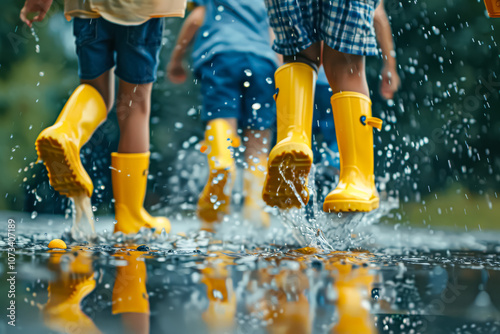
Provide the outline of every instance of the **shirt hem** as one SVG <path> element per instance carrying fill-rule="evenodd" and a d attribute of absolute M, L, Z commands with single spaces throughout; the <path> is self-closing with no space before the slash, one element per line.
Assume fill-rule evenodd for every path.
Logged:
<path fill-rule="evenodd" d="M 64 13 L 66 19 L 69 21 L 74 17 L 85 19 L 90 19 L 103 17 L 106 20 L 116 24 L 123 25 L 139 25 L 153 18 L 172 17 L 178 17 L 182 18 L 186 15 L 184 11 L 176 12 L 165 14 L 158 14 L 152 15 L 140 21 L 136 21 L 130 22 L 114 18 L 112 15 L 105 13 L 92 12 L 77 10 L 69 11 Z"/>

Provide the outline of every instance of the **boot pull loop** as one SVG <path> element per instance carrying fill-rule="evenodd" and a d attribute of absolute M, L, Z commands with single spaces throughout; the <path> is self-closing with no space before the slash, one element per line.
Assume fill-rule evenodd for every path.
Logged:
<path fill-rule="evenodd" d="M 208 147 L 206 144 L 206 143 L 204 140 L 199 143 L 201 144 L 200 151 L 201 153 L 205 153 L 207 151 Z"/>
<path fill-rule="evenodd" d="M 241 144 L 241 140 L 239 135 L 237 135 L 233 137 L 232 140 L 229 138 L 228 137 L 228 141 L 231 141 L 230 146 L 236 148 L 240 146 Z"/>
<path fill-rule="evenodd" d="M 273 96 L 274 100 L 276 101 L 278 97 L 279 92 L 279 88 L 276 88 L 275 93 Z"/>
<path fill-rule="evenodd" d="M 382 128 L 383 121 L 381 119 L 374 117 L 367 117 L 363 115 L 364 116 L 361 116 L 360 120 L 363 125 L 368 125 L 378 129 L 379 130 L 383 129 Z"/>
<path fill-rule="evenodd" d="M 379 130 L 383 129 L 382 128 L 383 121 L 380 119 L 375 117 L 371 117 L 367 119 L 367 123 L 368 125 L 378 129 Z"/>

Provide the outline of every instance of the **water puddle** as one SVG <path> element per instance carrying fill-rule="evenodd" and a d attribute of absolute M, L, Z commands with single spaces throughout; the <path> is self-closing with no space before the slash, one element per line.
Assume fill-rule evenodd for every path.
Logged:
<path fill-rule="evenodd" d="M 426 229 L 406 231 L 403 227 L 396 232 L 392 227 L 372 225 L 370 215 L 346 215 L 315 218 L 298 232 L 299 224 L 293 223 L 301 213 L 289 212 L 281 215 L 291 229 L 274 219 L 268 230 L 243 224 L 237 215 L 227 217 L 215 234 L 199 230 L 199 222 L 186 218 L 172 222 L 173 232 L 157 236 L 144 231 L 133 237 L 112 233 L 113 220 L 102 218 L 96 226 L 96 238 L 93 243 L 70 241 L 68 250 L 50 250 L 45 246 L 63 230 L 68 239 L 71 222 L 53 217 L 40 215 L 35 222 L 28 218 L 17 217 L 16 253 L 17 275 L 17 332 L 62 332 L 121 333 L 126 329 L 136 333 L 152 332 L 215 333 L 372 333 L 380 332 L 407 333 L 493 333 L 500 329 L 500 293 L 497 282 L 500 277 L 499 236 L 485 233 L 465 236 L 447 234 L 455 242 L 434 242 Z M 0 254 L 3 263 L 8 254 L 7 235 L 1 233 Z M 409 239 L 416 240 L 421 247 L 396 247 Z M 339 242 L 349 240 L 349 246 L 334 248 Z M 380 210 L 389 209 L 394 203 L 384 202 Z M 337 224 L 333 229 L 324 228 L 329 224 Z M 435 240 L 444 238 L 435 233 Z"/>

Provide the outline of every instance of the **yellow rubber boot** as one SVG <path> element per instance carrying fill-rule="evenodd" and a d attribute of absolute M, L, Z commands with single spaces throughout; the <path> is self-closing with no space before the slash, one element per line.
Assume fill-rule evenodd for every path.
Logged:
<path fill-rule="evenodd" d="M 267 172 L 267 155 L 261 154 L 257 157 L 251 157 L 250 161 L 248 161 L 248 168 L 244 170 L 243 181 L 244 181 L 243 188 L 243 193 L 245 197 L 243 211 L 244 218 L 257 226 L 268 227 L 270 226 L 270 217 L 268 213 L 263 210 L 266 206 L 262 199 L 262 190 Z"/>
<path fill-rule="evenodd" d="M 314 94 L 317 75 L 313 68 L 303 63 L 290 63 L 282 66 L 275 73 L 277 92 L 275 96 L 277 112 L 277 145 L 270 151 L 268 166 L 268 172 L 263 191 L 263 199 L 269 206 L 276 206 L 281 209 L 304 206 L 309 201 L 309 193 L 307 189 L 307 180 L 313 159 L 313 154 L 311 148 L 311 138 Z"/>
<path fill-rule="evenodd" d="M 342 92 L 334 95 L 331 100 L 333 113 L 340 156 L 340 176 L 338 185 L 325 199 L 323 207 L 325 212 L 355 211 L 367 212 L 376 209 L 379 205 L 378 193 L 375 187 L 374 172 L 373 127 L 381 129 L 382 120 L 371 116 L 371 102 L 369 98 L 361 93 L 351 92 Z"/>
<path fill-rule="evenodd" d="M 164 217 L 153 217 L 145 210 L 143 206 L 147 185 L 147 181 L 150 153 L 131 153 L 127 154 L 117 153 L 112 153 L 112 160 L 111 164 L 112 174 L 112 183 L 115 202 L 115 218 L 117 222 L 114 228 L 114 232 L 122 232 L 125 234 L 137 233 L 142 227 L 150 229 L 154 228 L 156 233 L 161 233 L 163 228 L 168 233 L 171 227 L 168 219 Z"/>
<path fill-rule="evenodd" d="M 85 170 L 80 159 L 80 149 L 91 137 L 95 130 L 107 118 L 107 111 L 106 106 L 99 92 L 90 85 L 82 84 L 75 90 L 65 105 L 54 125 L 43 130 L 38 137 L 35 144 L 39 160 L 43 160 L 48 172 L 49 180 L 52 187 L 61 194 L 71 198 L 83 194 L 91 198 L 93 186 L 91 179 Z"/>
<path fill-rule="evenodd" d="M 76 256 L 56 251 L 51 253 L 49 267 L 56 271 L 56 279 L 49 282 L 48 291 L 48 302 L 43 308 L 42 312 L 45 325 L 50 329 L 57 332 L 66 333 L 79 333 L 83 332 L 92 334 L 100 332 L 93 322 L 81 309 L 81 301 L 95 289 L 96 284 L 92 267 L 92 258 L 83 252 L 75 252 Z M 61 271 L 61 259 L 64 257 L 70 259 L 69 271 Z"/>
<path fill-rule="evenodd" d="M 484 0 L 485 4 L 488 14 L 491 18 L 496 18 L 500 17 L 500 4 L 498 0 Z"/>
<path fill-rule="evenodd" d="M 211 223 L 220 222 L 225 214 L 229 214 L 232 188 L 234 183 L 235 173 L 235 164 L 230 147 L 236 147 L 240 145 L 240 140 L 229 123 L 223 119 L 216 119 L 208 122 L 205 134 L 205 144 L 202 148 L 202 151 L 207 153 L 208 158 L 209 176 L 208 180 L 198 200 L 197 213 L 198 217 L 205 223 Z"/>
<path fill-rule="evenodd" d="M 149 300 L 146 285 L 147 273 L 145 261 L 139 258 L 144 252 L 133 251 L 135 252 L 118 253 L 113 256 L 119 257 L 127 261 L 127 266 L 118 266 L 116 269 L 116 277 L 112 295 L 112 314 L 131 313 L 150 314 Z"/>

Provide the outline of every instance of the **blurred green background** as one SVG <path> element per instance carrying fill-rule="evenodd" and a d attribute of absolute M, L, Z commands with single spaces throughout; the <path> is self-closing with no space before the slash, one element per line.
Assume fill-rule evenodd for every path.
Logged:
<path fill-rule="evenodd" d="M 482 1 L 459 0 L 427 1 L 404 1 L 388 0 L 385 4 L 393 29 L 402 86 L 394 101 L 383 101 L 378 94 L 380 59 L 375 56 L 367 60 L 374 114 L 385 120 L 383 131 L 376 136 L 376 174 L 383 185 L 382 194 L 400 198 L 400 207 L 382 220 L 422 226 L 446 226 L 466 230 L 499 228 L 500 206 L 500 153 L 499 76 L 500 61 L 497 42 L 500 28 L 500 21 L 488 18 Z M 68 97 L 78 84 L 77 65 L 71 24 L 62 15 L 62 1 L 56 1 L 45 21 L 34 25 L 34 33 L 19 21 L 22 1 L 2 0 L 0 15 L 0 152 L 3 161 L 0 182 L 0 209 L 38 213 L 64 213 L 68 207 L 68 200 L 57 195 L 49 187 L 45 170 L 36 161 L 34 142 L 40 130 L 53 123 Z M 200 109 L 199 88 L 191 78 L 186 84 L 177 86 L 167 81 L 164 70 L 182 22 L 179 18 L 166 19 L 159 77 L 153 93 L 152 114 L 152 164 L 146 205 L 153 210 L 161 209 L 168 214 L 192 210 L 203 183 L 203 173 L 199 164 L 205 158 L 194 150 L 203 133 L 203 126 L 198 118 Z M 109 154 L 117 148 L 118 129 L 113 111 L 109 119 L 84 148 L 84 163 L 96 186 L 96 192 L 92 200 L 99 214 L 112 214 L 112 195 L 110 185 Z"/>

